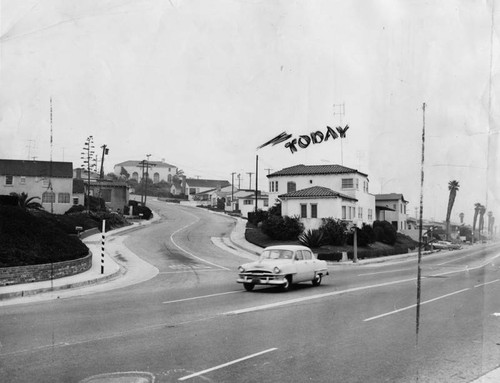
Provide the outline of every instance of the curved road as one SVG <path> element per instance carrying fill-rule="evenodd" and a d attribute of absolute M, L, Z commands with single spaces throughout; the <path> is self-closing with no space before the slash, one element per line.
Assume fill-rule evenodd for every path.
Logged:
<path fill-rule="evenodd" d="M 163 217 L 159 223 L 128 234 L 124 242 L 128 248 L 160 271 L 157 276 L 145 282 L 116 290 L 47 302 L 3 307 L 0 316 L 0 381 L 19 382 L 79 382 L 100 374 L 110 374 L 120 381 L 128 381 L 121 374 L 134 371 L 148 381 L 175 382 L 469 382 L 500 364 L 500 256 L 498 247 L 479 247 L 427 256 L 422 259 L 422 272 L 420 316 L 417 324 L 416 307 L 417 285 L 415 260 L 359 266 L 330 266 L 330 274 L 319 288 L 304 283 L 286 294 L 272 288 L 258 288 L 250 294 L 235 282 L 237 266 L 248 260 L 214 246 L 210 238 L 228 236 L 235 224 L 232 218 L 203 210 L 151 201 L 150 206 Z"/>

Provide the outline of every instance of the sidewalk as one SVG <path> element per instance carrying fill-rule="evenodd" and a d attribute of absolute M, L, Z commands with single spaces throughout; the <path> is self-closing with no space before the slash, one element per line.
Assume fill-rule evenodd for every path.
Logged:
<path fill-rule="evenodd" d="M 101 233 L 94 234 L 82 240 L 92 253 L 92 266 L 88 271 L 75 275 L 52 280 L 0 287 L 0 306 L 62 298 L 73 296 L 85 295 L 101 291 L 111 290 L 141 282 L 152 278 L 158 273 L 158 269 L 131 253 L 123 243 L 124 238 L 120 236 L 128 232 L 136 230 L 159 221 L 159 217 L 155 215 L 150 221 L 135 222 L 131 225 L 108 232 L 105 236 L 105 251 L 103 257 L 102 250 L 102 237 Z M 101 273 L 101 265 L 104 265 L 104 269 Z"/>

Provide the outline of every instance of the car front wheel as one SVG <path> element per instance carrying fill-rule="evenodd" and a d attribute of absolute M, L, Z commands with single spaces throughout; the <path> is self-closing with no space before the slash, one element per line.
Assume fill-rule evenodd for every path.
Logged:
<path fill-rule="evenodd" d="M 243 284 L 246 291 L 252 291 L 255 285 L 252 283 L 245 283 Z"/>
<path fill-rule="evenodd" d="M 316 274 L 313 280 L 312 281 L 312 285 L 315 286 L 319 286 L 321 283 L 322 279 L 322 275 L 320 274 Z"/>

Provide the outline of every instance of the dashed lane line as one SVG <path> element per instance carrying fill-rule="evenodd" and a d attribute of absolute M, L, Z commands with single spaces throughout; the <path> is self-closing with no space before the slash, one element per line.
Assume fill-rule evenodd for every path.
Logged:
<path fill-rule="evenodd" d="M 246 356 L 226 363 L 217 366 L 189 375 L 182 377 L 177 380 L 182 381 L 195 377 L 226 367 L 252 358 L 277 350 L 277 348 L 271 348 L 266 350 Z"/>
<path fill-rule="evenodd" d="M 219 296 L 237 293 L 241 293 L 244 291 L 242 290 L 235 290 L 233 291 L 232 291 L 221 293 L 212 294 L 201 296 L 192 297 L 169 301 L 161 302 L 164 304 L 174 303 L 187 301 L 201 299 Z"/>

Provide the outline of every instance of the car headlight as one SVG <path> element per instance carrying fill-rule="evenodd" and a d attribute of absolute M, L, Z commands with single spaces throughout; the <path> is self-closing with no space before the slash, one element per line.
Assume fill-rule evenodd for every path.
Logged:
<path fill-rule="evenodd" d="M 244 267 L 240 266 L 239 265 L 238 270 L 241 274 L 242 273 L 246 271 L 245 270 Z"/>
<path fill-rule="evenodd" d="M 279 267 L 274 267 L 273 271 L 275 274 L 279 274 L 281 271 Z"/>

